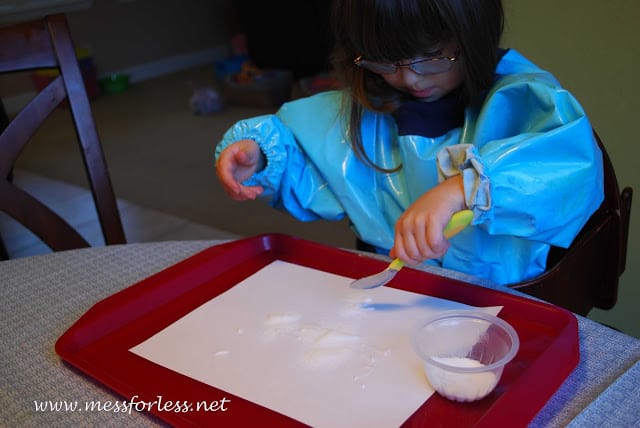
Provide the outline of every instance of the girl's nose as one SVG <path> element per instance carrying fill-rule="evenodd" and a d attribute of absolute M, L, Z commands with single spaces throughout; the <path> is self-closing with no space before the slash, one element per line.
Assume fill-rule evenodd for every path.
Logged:
<path fill-rule="evenodd" d="M 397 76 L 402 82 L 405 86 L 413 86 L 413 84 L 419 81 L 424 79 L 424 77 L 414 72 L 408 67 L 400 67 L 396 72 Z"/>

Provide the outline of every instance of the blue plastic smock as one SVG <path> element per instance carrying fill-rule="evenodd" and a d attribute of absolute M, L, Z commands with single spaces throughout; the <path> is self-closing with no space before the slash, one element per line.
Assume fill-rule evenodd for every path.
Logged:
<path fill-rule="evenodd" d="M 544 271 L 550 246 L 568 247 L 576 235 L 603 200 L 602 156 L 594 137 L 591 125 L 580 103 L 550 75 L 513 50 L 509 50 L 498 63 L 496 83 L 480 107 L 465 109 L 463 125 L 435 138 L 412 135 L 399 135 L 392 115 L 366 111 L 361 130 L 366 152 L 375 163 L 386 168 L 404 165 L 397 173 L 382 173 L 364 165 L 350 148 L 346 119 L 341 111 L 343 91 L 331 91 L 286 103 L 274 114 L 242 120 L 230 128 L 216 148 L 216 157 L 228 144 L 247 138 L 257 141 L 267 159 L 267 166 L 243 184 L 263 186 L 269 203 L 303 221 L 350 219 L 354 231 L 360 239 L 386 252 L 394 245 L 394 223 L 404 210 L 423 193 L 448 177 L 462 173 L 467 206 L 475 212 L 472 225 L 450 240 L 450 248 L 442 258 L 425 262 L 507 284 L 535 277 Z"/>

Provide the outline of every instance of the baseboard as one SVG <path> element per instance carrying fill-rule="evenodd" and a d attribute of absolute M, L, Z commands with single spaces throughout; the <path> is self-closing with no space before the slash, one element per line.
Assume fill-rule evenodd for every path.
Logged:
<path fill-rule="evenodd" d="M 214 62 L 230 57 L 230 48 L 227 46 L 220 46 L 186 54 L 169 57 L 156 61 L 99 74 L 99 78 L 107 77 L 113 74 L 124 74 L 129 75 L 129 82 L 134 83 L 139 82 L 164 75 L 188 69 L 194 67 L 211 63 L 212 71 Z M 38 93 L 34 90 L 10 96 L 2 97 L 2 102 L 7 113 L 10 116 L 18 112 Z"/>
<path fill-rule="evenodd" d="M 129 82 L 134 83 L 139 82 L 164 75 L 184 70 L 201 65 L 209 64 L 213 67 L 214 62 L 224 59 L 229 57 L 230 49 L 228 46 L 220 46 L 204 50 L 166 58 L 156 61 L 136 66 L 100 74 L 99 78 L 107 77 L 113 74 L 122 74 L 129 75 Z"/>

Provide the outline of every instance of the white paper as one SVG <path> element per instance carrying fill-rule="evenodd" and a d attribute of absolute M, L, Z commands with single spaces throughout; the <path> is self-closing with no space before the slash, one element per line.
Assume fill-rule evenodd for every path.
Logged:
<path fill-rule="evenodd" d="M 174 371 L 281 413 L 314 427 L 383 427 L 400 426 L 433 392 L 425 377 L 422 362 L 412 348 L 410 336 L 418 322 L 441 311 L 469 307 L 458 303 L 385 287 L 369 290 L 355 290 L 348 286 L 353 279 L 281 261 L 275 261 L 140 344 L 132 348 L 131 352 Z M 482 309 L 495 315 L 501 307 Z"/>

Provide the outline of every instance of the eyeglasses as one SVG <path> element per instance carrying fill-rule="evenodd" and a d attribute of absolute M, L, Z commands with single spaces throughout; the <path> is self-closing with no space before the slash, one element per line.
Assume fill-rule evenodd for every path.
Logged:
<path fill-rule="evenodd" d="M 459 58 L 459 52 L 456 52 L 454 57 L 442 57 L 422 59 L 405 64 L 397 63 L 385 63 L 370 61 L 362 58 L 362 56 L 358 56 L 354 60 L 355 65 L 366 69 L 377 74 L 394 74 L 400 67 L 407 67 L 415 73 L 421 75 L 426 75 L 442 73 L 448 71 Z"/>

